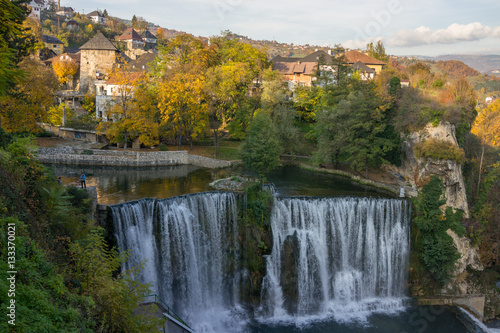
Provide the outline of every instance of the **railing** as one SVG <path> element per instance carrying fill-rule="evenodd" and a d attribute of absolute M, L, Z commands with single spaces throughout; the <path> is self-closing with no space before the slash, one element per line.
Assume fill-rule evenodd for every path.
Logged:
<path fill-rule="evenodd" d="M 184 321 L 180 318 L 180 316 L 175 313 L 172 308 L 171 308 L 165 303 L 163 301 L 157 294 L 152 294 L 145 297 L 145 302 L 143 303 L 150 303 L 147 301 L 153 298 L 153 302 L 159 304 L 163 309 L 168 316 L 172 319 L 174 319 L 181 324 L 191 332 L 195 331 Z"/>

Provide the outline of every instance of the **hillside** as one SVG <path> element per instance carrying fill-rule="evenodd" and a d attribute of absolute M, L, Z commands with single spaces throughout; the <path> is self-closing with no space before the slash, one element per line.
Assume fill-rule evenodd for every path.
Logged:
<path fill-rule="evenodd" d="M 450 60 L 458 60 L 463 62 L 469 66 L 479 71 L 484 74 L 492 74 L 500 77 L 500 55 L 476 55 L 454 54 L 447 55 L 443 55 L 435 57 L 427 58 L 436 61 L 443 60 L 441 61 Z"/>

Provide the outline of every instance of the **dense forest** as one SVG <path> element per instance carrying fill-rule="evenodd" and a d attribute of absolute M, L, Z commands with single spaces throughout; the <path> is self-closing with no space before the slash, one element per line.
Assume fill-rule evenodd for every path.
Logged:
<path fill-rule="evenodd" d="M 265 53 L 225 32 L 208 40 L 184 34 L 160 41 L 157 56 L 149 71 L 140 75 L 126 65 L 118 68 L 110 75 L 135 94 L 122 93 L 110 112 L 114 122 L 96 122 L 92 95 L 83 104 L 90 114 L 78 117 L 68 112 L 70 124 L 96 129 L 114 143 L 126 143 L 138 139 L 143 146 L 164 149 L 185 142 L 192 148 L 201 142 L 209 142 L 218 158 L 224 142 L 236 142 L 240 147 L 238 157 L 261 178 L 278 165 L 282 154 L 312 157 L 313 164 L 331 168 L 345 168 L 362 176 L 387 164 L 400 165 L 402 161 L 401 142 L 409 134 L 423 129 L 428 124 L 450 123 L 455 126 L 459 147 L 431 139 L 417 148 L 421 158 L 453 161 L 462 165 L 471 215 L 465 219 L 460 212 L 441 211 L 442 183 L 437 177 L 425 181 L 415 202 L 416 216 L 414 226 L 421 236 L 414 250 L 430 293 L 449 281 L 457 253 L 445 232 L 448 227 L 469 238 L 479 248 L 485 271 L 474 275 L 489 290 L 500 277 L 500 230 L 500 84 L 497 78 L 480 74 L 460 62 L 399 61 L 388 57 L 382 44 L 366 47 L 371 55 L 388 63 L 384 70 L 372 80 L 365 81 L 347 65 L 340 45 L 332 59 L 336 67 L 333 80 L 318 69 L 311 86 L 288 91 Z M 141 332 L 154 331 L 158 323 L 155 319 L 131 314 L 148 291 L 148 286 L 139 284 L 129 277 L 132 272 L 116 273 L 126 254 L 120 255 L 105 242 L 103 230 L 94 226 L 88 193 L 72 187 L 63 187 L 36 159 L 32 135 L 43 135 L 39 121 L 61 124 L 62 109 L 52 97 L 60 87 L 57 73 L 31 56 L 40 48 L 40 34 L 48 31 L 69 46 L 80 46 L 99 31 L 111 39 L 129 26 L 121 20 L 109 18 L 107 26 L 94 25 L 81 15 L 74 18 L 82 27 L 75 33 L 49 19 L 38 25 L 26 20 L 26 1 L 1 1 L 0 79 L 0 182 L 0 221 L 2 230 L 15 225 L 16 238 L 13 246 L 6 232 L 2 232 L 0 252 L 5 259 L 12 248 L 16 251 L 16 331 L 65 331 Z M 8 299 L 7 261 L 1 261 L 0 290 L 2 307 L 7 309 Z M 496 101 L 485 103 L 486 96 L 498 97 Z M 401 80 L 409 80 L 410 87 L 402 87 Z M 7 323 L 2 321 L 0 328 L 6 329 Z"/>

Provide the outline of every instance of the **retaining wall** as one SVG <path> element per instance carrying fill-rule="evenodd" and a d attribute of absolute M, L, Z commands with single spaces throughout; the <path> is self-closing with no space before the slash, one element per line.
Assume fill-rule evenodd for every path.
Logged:
<path fill-rule="evenodd" d="M 480 295 L 466 295 L 462 296 L 444 296 L 440 297 L 418 298 L 418 305 L 445 305 L 460 306 L 466 309 L 476 317 L 482 321 L 484 316 L 485 297 Z"/>
<path fill-rule="evenodd" d="M 47 163 L 83 165 L 108 166 L 158 166 L 181 165 L 189 164 L 201 167 L 212 168 L 219 168 L 231 166 L 236 162 L 220 160 L 194 155 L 190 155 L 187 151 L 167 151 L 163 152 L 157 151 L 152 152 L 119 150 L 76 149 L 68 147 L 62 148 L 39 148 L 38 153 L 38 158 L 40 162 Z"/>

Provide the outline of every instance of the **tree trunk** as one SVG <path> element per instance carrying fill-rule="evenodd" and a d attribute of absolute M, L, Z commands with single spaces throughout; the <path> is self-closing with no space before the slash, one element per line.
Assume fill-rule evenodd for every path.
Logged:
<path fill-rule="evenodd" d="M 479 172 L 478 176 L 477 193 L 476 195 L 479 195 L 481 179 L 482 168 L 484 153 L 484 144 L 482 144 L 482 148 L 480 164 Z"/>
<path fill-rule="evenodd" d="M 128 137 L 127 133 L 124 133 L 124 148 L 122 149 L 126 150 L 127 148 L 127 143 Z"/>
<path fill-rule="evenodd" d="M 219 158 L 219 150 L 218 133 L 218 129 L 213 129 L 214 133 L 214 139 L 215 153 L 215 157 L 218 158 Z"/>

